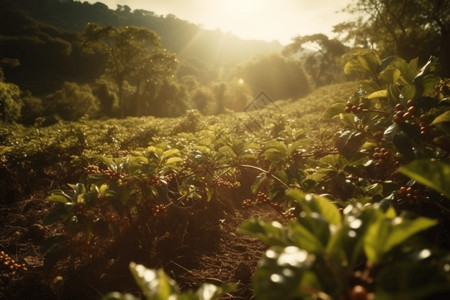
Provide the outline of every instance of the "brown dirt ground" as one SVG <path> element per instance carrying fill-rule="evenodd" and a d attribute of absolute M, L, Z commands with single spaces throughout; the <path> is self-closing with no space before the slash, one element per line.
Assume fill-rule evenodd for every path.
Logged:
<path fill-rule="evenodd" d="M 43 276 L 43 254 L 40 246 L 44 240 L 53 234 L 54 230 L 42 226 L 42 219 L 48 210 L 51 204 L 43 202 L 45 195 L 38 193 L 29 199 L 7 206 L 0 206 L 0 249 L 20 263 L 26 263 L 28 270 L 12 272 L 0 265 L 0 299 L 99 299 L 109 291 L 119 291 L 139 295 L 139 290 L 133 280 L 128 268 L 130 260 L 142 264 L 150 268 L 163 268 L 168 275 L 174 279 L 182 290 L 195 289 L 203 283 L 207 282 L 219 285 L 232 282 L 237 283 L 237 290 L 225 299 L 252 299 L 253 295 L 251 281 L 259 259 L 267 247 L 264 244 L 237 231 L 238 226 L 251 217 L 259 217 L 270 220 L 284 220 L 280 213 L 269 205 L 256 205 L 244 209 L 241 204 L 244 199 L 250 197 L 249 191 L 231 191 L 215 201 L 211 201 L 206 207 L 196 211 L 187 211 L 174 208 L 168 211 L 166 216 L 160 223 L 143 224 L 131 229 L 125 236 L 108 246 L 104 254 L 85 258 L 72 267 L 68 267 L 68 261 L 61 262 L 49 277 Z M 52 284 L 52 279 L 58 276 L 64 278 L 64 284 Z"/>

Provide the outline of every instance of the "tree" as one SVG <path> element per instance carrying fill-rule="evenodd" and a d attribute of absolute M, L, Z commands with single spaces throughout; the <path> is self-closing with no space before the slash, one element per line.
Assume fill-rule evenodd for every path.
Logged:
<path fill-rule="evenodd" d="M 118 28 L 110 26 L 105 27 L 92 23 L 88 23 L 84 30 L 85 46 L 86 51 L 100 51 L 106 54 L 108 58 L 105 68 L 105 76 L 111 79 L 117 87 L 118 93 L 119 116 L 123 117 L 126 115 L 123 91 L 125 82 L 134 87 L 135 93 L 133 98 L 135 103 L 127 106 L 136 108 L 134 112 L 128 112 L 129 114 L 138 115 L 142 107 L 143 96 L 148 88 L 154 87 L 157 83 L 166 78 L 173 76 L 176 70 L 177 62 L 175 57 L 176 56 L 162 48 L 159 37 L 156 33 L 150 30 L 133 26 L 127 26 Z"/>
<path fill-rule="evenodd" d="M 76 121 L 86 114 L 92 117 L 98 115 L 98 105 L 96 99 L 92 94 L 91 88 L 87 85 L 79 85 L 73 82 L 65 82 L 60 90 L 58 90 L 47 96 L 45 104 L 47 113 L 57 116 L 63 120 L 72 121 Z"/>
<path fill-rule="evenodd" d="M 283 54 L 294 57 L 298 54 L 305 70 L 309 75 L 313 83 L 317 86 L 321 86 L 335 82 L 340 80 L 342 76 L 342 65 L 339 58 L 347 51 L 347 47 L 336 39 L 329 39 L 325 34 L 313 34 L 315 35 L 299 36 L 294 38 L 292 43 L 285 47 Z M 314 50 L 306 48 L 305 45 L 314 47 Z"/>
<path fill-rule="evenodd" d="M 43 117 L 45 112 L 44 110 L 44 106 L 41 99 L 37 97 L 33 97 L 31 94 L 26 96 L 22 97 L 23 106 L 21 108 L 21 123 L 25 125 L 31 125 L 35 124 L 37 118 Z"/>
<path fill-rule="evenodd" d="M 19 87 L 15 84 L 3 82 L 1 79 L 0 84 L 0 121 L 7 123 L 13 123 L 19 120 L 21 115 L 20 115 L 22 104 L 20 97 L 21 92 Z"/>
<path fill-rule="evenodd" d="M 176 117 L 180 116 L 184 114 L 188 108 L 188 93 L 185 86 L 179 84 L 172 79 L 169 78 L 162 81 L 161 85 L 158 89 L 157 94 L 153 97 L 149 97 L 151 100 L 146 108 L 148 110 L 148 114 L 160 117 Z"/>
<path fill-rule="evenodd" d="M 276 100 L 281 99 L 299 98 L 309 92 L 309 86 L 305 75 L 300 65 L 294 61 L 275 53 L 273 54 L 260 56 L 249 62 L 241 66 L 237 72 L 237 77 L 243 79 L 245 83 L 249 85 L 254 95 L 263 90 Z"/>
<path fill-rule="evenodd" d="M 200 87 L 193 92 L 190 98 L 192 104 L 192 108 L 196 109 L 203 114 L 212 114 L 217 111 L 215 97 L 213 92 L 209 88 L 205 87 Z"/>
<path fill-rule="evenodd" d="M 335 32 L 341 34 L 341 39 L 345 42 L 352 43 L 354 47 L 370 47 L 376 50 L 383 56 L 396 54 L 408 60 L 417 57 L 424 63 L 432 55 L 439 56 L 444 66 L 444 70 L 448 76 L 450 72 L 450 59 L 448 55 L 450 51 L 450 2 L 446 0 L 356 0 L 344 10 L 356 16 L 354 21 L 340 23 L 333 28 Z"/>

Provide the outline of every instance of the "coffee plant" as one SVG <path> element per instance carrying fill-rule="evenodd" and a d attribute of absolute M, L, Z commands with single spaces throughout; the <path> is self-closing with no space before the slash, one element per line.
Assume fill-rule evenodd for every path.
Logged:
<path fill-rule="evenodd" d="M 51 191 L 46 199 L 52 208 L 42 222 L 55 233 L 44 244 L 46 270 L 51 271 L 59 261 L 67 261 L 73 268 L 79 262 L 102 256 L 110 246 L 141 226 L 170 223 L 173 211 L 195 217 L 195 213 L 204 209 L 213 201 L 222 201 L 243 195 L 237 202 L 249 211 L 259 204 L 274 210 L 284 219 L 284 224 L 251 220 L 242 225 L 241 230 L 262 240 L 270 247 L 261 261 L 254 280 L 256 298 L 261 299 L 420 299 L 448 294 L 449 279 L 448 228 L 450 213 L 450 165 L 448 155 L 450 140 L 449 80 L 438 77 L 438 62 L 433 58 L 420 68 L 416 59 L 408 62 L 398 57 L 379 58 L 374 51 L 360 51 L 347 58 L 345 73 L 359 72 L 367 77 L 351 97 L 331 100 L 321 119 L 323 108 L 299 104 L 275 113 L 268 108 L 255 112 L 204 118 L 195 111 L 190 111 L 182 119 L 166 120 L 137 118 L 104 122 L 83 120 L 75 124 L 58 124 L 50 128 L 15 129 L 3 128 L 0 133 L 0 172 L 10 179 L 4 183 L 4 199 L 12 196 L 8 191 L 19 185 L 16 178 L 32 181 L 39 178 L 61 187 L 63 182 L 72 182 L 67 189 L 61 188 Z M 165 295 L 178 294 L 178 290 L 162 272 L 149 270 L 150 286 L 164 286 Z M 146 273 L 145 267 L 132 265 L 132 272 Z M 113 294 L 121 299 L 132 296 Z"/>
<path fill-rule="evenodd" d="M 416 299 L 427 299 L 447 295 L 450 291 L 449 285 L 450 275 L 450 256 L 421 237 L 420 233 L 436 225 L 437 221 L 424 217 L 418 217 L 408 212 L 398 214 L 392 206 L 384 209 L 378 204 L 368 205 L 357 204 L 346 206 L 342 213 L 327 197 L 311 194 L 303 194 L 299 189 L 291 189 L 286 192 L 287 197 L 298 205 L 300 209 L 296 213 L 296 219 L 284 226 L 277 222 L 269 222 L 256 219 L 245 222 L 241 227 L 241 231 L 256 237 L 263 241 L 270 247 L 260 261 L 254 278 L 255 294 L 256 299 Z"/>
<path fill-rule="evenodd" d="M 204 283 L 195 291 L 191 291 L 181 292 L 174 281 L 165 274 L 163 270 L 158 270 L 148 269 L 142 265 L 131 262 L 129 266 L 131 272 L 136 282 L 140 288 L 146 300 L 178 299 L 181 300 L 212 300 L 219 299 L 234 290 L 235 286 L 232 284 L 227 284 L 220 287 L 216 286 L 216 285 Z M 124 294 L 117 292 L 112 292 L 105 296 L 102 300 L 139 300 L 142 299 L 131 294 Z"/>

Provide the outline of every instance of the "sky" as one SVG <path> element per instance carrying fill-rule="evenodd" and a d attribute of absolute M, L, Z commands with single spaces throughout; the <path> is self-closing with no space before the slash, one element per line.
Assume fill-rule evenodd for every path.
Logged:
<path fill-rule="evenodd" d="M 179 18 L 201 26 L 207 29 L 219 29 L 225 32 L 229 32 L 241 38 L 271 41 L 277 40 L 285 45 L 289 43 L 293 37 L 300 35 L 306 35 L 318 33 L 324 33 L 332 38 L 332 27 L 348 18 L 347 14 L 339 12 L 351 1 L 347 0 L 87 0 L 91 3 L 102 2 L 112 9 L 116 9 L 117 4 L 129 6 L 132 10 L 141 9 L 151 11 L 159 15 L 172 14 Z"/>

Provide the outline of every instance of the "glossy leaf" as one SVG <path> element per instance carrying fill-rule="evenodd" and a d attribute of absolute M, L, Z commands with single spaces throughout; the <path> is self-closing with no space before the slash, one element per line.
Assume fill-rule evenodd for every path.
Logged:
<path fill-rule="evenodd" d="M 336 146 L 339 151 L 342 155 L 348 159 L 352 158 L 360 149 L 363 144 L 364 144 L 365 140 L 365 138 L 363 134 L 359 132 L 347 130 L 341 134 L 336 142 Z"/>
<path fill-rule="evenodd" d="M 136 282 L 143 292 L 145 296 L 148 300 L 166 300 L 170 298 L 175 296 L 179 291 L 177 286 L 175 282 L 166 275 L 163 270 L 156 270 L 148 269 L 142 265 L 131 262 L 129 267 L 134 277 Z"/>
<path fill-rule="evenodd" d="M 276 222 L 267 222 L 257 219 L 250 219 L 241 224 L 239 228 L 240 231 L 247 234 L 255 237 L 259 239 L 265 243 L 269 245 L 273 245 L 284 246 L 289 245 L 289 243 L 286 231 L 280 223 Z"/>
<path fill-rule="evenodd" d="M 330 224 L 335 225 L 341 225 L 341 216 L 337 207 L 331 201 L 324 197 L 316 195 L 310 194 L 305 195 L 300 191 L 296 189 L 291 189 L 286 192 L 286 195 L 299 203 L 304 211 L 308 214 L 310 214 L 313 212 L 317 213 L 325 218 Z"/>
<path fill-rule="evenodd" d="M 445 122 L 450 122 L 450 110 L 448 111 L 447 111 L 435 118 L 431 124 L 432 125 L 433 125 Z"/>
<path fill-rule="evenodd" d="M 314 256 L 303 250 L 293 246 L 284 248 L 278 247 L 273 247 L 268 250 L 258 264 L 259 267 L 254 279 L 255 285 L 255 298 L 263 300 L 294 299 L 307 299 L 307 295 L 315 294 L 313 293 L 320 290 L 321 286 L 319 280 L 314 273 L 312 269 L 314 262 Z"/>
<path fill-rule="evenodd" d="M 450 164 L 441 161 L 421 160 L 416 160 L 406 165 L 402 166 L 397 170 L 401 173 L 409 177 L 418 182 L 435 190 L 450 199 Z"/>
<path fill-rule="evenodd" d="M 324 117 L 328 119 L 330 119 L 335 116 L 341 114 L 339 113 L 344 113 L 345 108 L 345 104 L 343 103 L 336 103 L 328 107 L 324 113 Z"/>

